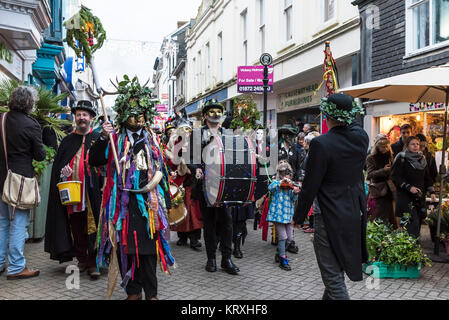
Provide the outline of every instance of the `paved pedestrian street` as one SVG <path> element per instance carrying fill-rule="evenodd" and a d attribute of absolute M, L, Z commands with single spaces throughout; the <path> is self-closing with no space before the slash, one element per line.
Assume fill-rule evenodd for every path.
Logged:
<path fill-rule="evenodd" d="M 317 300 L 321 298 L 324 289 L 313 250 L 311 235 L 295 229 L 295 240 L 299 247 L 299 254 L 290 254 L 292 271 L 282 271 L 274 261 L 275 245 L 261 240 L 261 230 L 253 231 L 252 221 L 248 221 L 249 234 L 243 247 L 244 259 L 232 259 L 241 270 L 238 276 L 229 275 L 220 269 L 214 273 L 205 272 L 206 255 L 204 245 L 201 252 L 196 252 L 188 247 L 180 247 L 176 245 L 177 237 L 173 232 L 169 242 L 173 250 L 177 266 L 169 276 L 158 271 L 159 290 L 158 297 L 164 300 L 280 300 Z M 71 275 L 65 272 L 70 263 L 60 264 L 49 259 L 49 255 L 43 251 L 43 241 L 39 243 L 29 243 L 24 247 L 28 266 L 39 268 L 41 272 L 39 277 L 22 280 L 8 281 L 4 273 L 0 277 L 0 300 L 105 300 L 107 277 L 105 271 L 99 280 L 91 281 L 87 273 L 81 273 L 79 289 L 66 289 L 66 278 Z M 449 264 L 435 264 L 431 267 L 423 269 L 418 279 L 380 279 L 378 289 L 367 289 L 373 286 L 373 279 L 365 275 L 364 281 L 356 282 L 346 281 L 351 299 L 358 300 L 414 300 L 418 299 L 435 300 L 449 300 Z M 423 245 L 427 253 L 432 249 L 427 226 L 422 226 Z M 119 283 L 111 299 L 118 300 L 125 299 L 126 295 Z M 221 262 L 218 254 L 217 263 Z"/>

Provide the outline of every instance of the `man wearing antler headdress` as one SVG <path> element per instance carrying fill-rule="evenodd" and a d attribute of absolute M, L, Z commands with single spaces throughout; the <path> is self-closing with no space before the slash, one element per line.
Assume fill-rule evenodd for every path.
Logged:
<path fill-rule="evenodd" d="M 114 108 L 117 113 L 116 122 L 118 126 L 115 131 L 109 122 L 105 122 L 101 139 L 91 148 L 89 162 L 95 166 L 107 166 L 107 178 L 103 193 L 98 236 L 98 248 L 97 265 L 109 266 L 108 298 L 112 294 L 118 265 L 123 279 L 121 286 L 125 289 L 129 300 L 142 300 L 142 289 L 145 293 L 145 300 L 157 300 L 157 283 L 156 270 L 158 262 L 165 273 L 168 273 L 168 265 L 173 265 L 174 260 L 170 253 L 170 249 L 164 237 L 168 226 L 165 210 L 165 202 L 160 185 L 166 189 L 167 173 L 164 167 L 162 153 L 156 136 L 149 128 L 155 116 L 157 99 L 153 99 L 151 89 L 140 85 L 136 77 L 131 80 L 125 75 L 123 80 L 118 85 L 118 95 Z M 117 170 L 111 150 L 109 143 L 114 144 L 118 154 L 119 170 Z M 113 142 L 108 138 L 112 132 Z"/>

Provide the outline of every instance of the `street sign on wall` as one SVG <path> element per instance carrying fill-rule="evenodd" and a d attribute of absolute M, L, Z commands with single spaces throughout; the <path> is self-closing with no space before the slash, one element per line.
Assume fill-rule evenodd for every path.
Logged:
<path fill-rule="evenodd" d="M 239 66 L 238 69 L 238 81 L 237 79 L 238 91 L 240 93 L 263 93 L 264 66 Z M 273 70 L 274 70 L 273 66 L 269 66 L 268 69 L 268 80 L 269 78 L 268 87 L 269 85 L 268 92 L 273 92 L 273 87 L 274 81 Z"/>

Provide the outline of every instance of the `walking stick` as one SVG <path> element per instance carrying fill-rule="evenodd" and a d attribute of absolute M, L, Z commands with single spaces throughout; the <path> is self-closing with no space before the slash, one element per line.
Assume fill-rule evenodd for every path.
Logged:
<path fill-rule="evenodd" d="M 94 60 L 94 58 L 92 55 L 92 59 L 90 64 L 92 69 L 94 82 L 96 87 L 99 94 L 99 98 L 102 106 L 103 112 L 103 114 L 105 122 L 109 120 L 108 119 L 104 101 L 103 98 L 103 90 L 100 85 L 99 82 Z M 114 160 L 116 167 L 117 172 L 118 176 L 120 174 L 120 170 L 118 158 L 117 153 L 113 139 L 113 136 L 111 132 L 109 135 L 109 139 L 114 158 Z"/>

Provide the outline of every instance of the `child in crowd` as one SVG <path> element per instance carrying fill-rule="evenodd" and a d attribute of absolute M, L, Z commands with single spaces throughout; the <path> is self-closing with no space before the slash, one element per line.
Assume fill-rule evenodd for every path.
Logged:
<path fill-rule="evenodd" d="M 271 201 L 266 220 L 275 223 L 276 231 L 278 242 L 278 248 L 275 257 L 275 261 L 280 263 L 280 268 L 289 271 L 291 270 L 286 254 L 286 248 L 293 240 L 293 229 L 292 220 L 294 213 L 295 205 L 300 189 L 295 186 L 285 188 L 280 185 L 292 183 L 291 178 L 293 175 L 293 170 L 289 163 L 285 161 L 281 161 L 277 167 L 277 171 L 276 180 L 271 183 L 268 188 L 271 193 Z"/>

